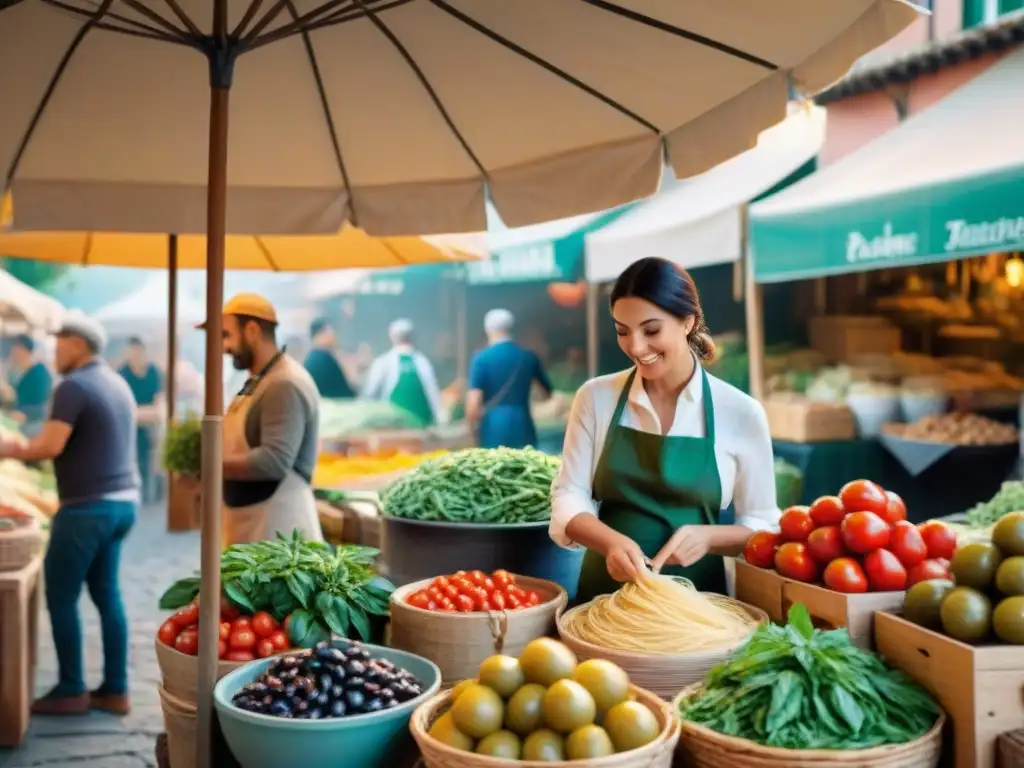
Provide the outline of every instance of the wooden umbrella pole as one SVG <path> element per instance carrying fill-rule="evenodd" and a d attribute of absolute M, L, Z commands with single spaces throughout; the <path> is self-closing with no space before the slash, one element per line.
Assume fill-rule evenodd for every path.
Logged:
<path fill-rule="evenodd" d="M 177 267 L 178 245 L 177 236 L 173 234 L 168 236 L 168 340 L 165 391 L 166 401 L 166 425 L 165 432 L 171 428 L 175 415 L 177 339 L 176 335 L 177 323 Z M 168 471 L 166 478 L 167 529 L 170 531 L 175 529 L 173 517 L 173 500 L 174 486 L 172 474 Z"/>
<path fill-rule="evenodd" d="M 211 90 L 207 216 L 207 301 L 205 406 L 202 428 L 201 576 L 197 708 L 197 768 L 214 768 L 213 745 L 214 708 L 213 691 L 217 679 L 221 582 L 220 574 L 222 493 L 223 335 L 223 294 L 225 255 L 229 97 L 232 71 L 232 56 L 227 38 L 227 0 L 214 0 L 213 45 L 210 62 Z"/>

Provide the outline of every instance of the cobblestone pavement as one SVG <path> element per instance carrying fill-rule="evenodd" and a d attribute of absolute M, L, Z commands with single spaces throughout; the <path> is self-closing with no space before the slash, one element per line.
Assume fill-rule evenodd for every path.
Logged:
<path fill-rule="evenodd" d="M 173 580 L 190 574 L 199 567 L 199 533 L 167 533 L 164 506 L 143 508 L 125 547 L 122 565 L 122 588 L 130 624 L 130 647 L 132 714 L 124 719 L 96 713 L 80 718 L 33 718 L 27 737 L 19 751 L 0 750 L 0 768 L 69 768 L 87 765 L 99 768 L 142 768 L 155 765 L 154 748 L 156 736 L 164 730 L 157 686 L 161 679 L 154 649 L 154 638 L 164 615 L 156 608 L 159 596 Z M 99 685 L 102 661 L 98 615 L 83 591 L 82 610 L 89 686 Z M 56 662 L 48 619 L 44 609 L 39 626 L 39 657 L 36 684 L 40 694 L 56 683 Z"/>

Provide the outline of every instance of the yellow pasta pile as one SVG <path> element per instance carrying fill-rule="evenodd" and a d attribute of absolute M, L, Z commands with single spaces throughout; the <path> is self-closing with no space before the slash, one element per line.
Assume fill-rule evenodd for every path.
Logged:
<path fill-rule="evenodd" d="M 737 603 L 726 597 L 698 592 L 688 580 L 648 573 L 636 582 L 626 584 L 613 594 L 599 596 L 586 606 L 567 614 L 563 628 L 579 640 L 605 649 L 667 654 L 689 653 L 734 647 L 752 634 L 758 622 Z"/>

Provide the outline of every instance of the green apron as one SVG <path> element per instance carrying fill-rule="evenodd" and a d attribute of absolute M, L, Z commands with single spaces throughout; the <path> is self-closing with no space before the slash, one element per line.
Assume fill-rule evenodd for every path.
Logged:
<path fill-rule="evenodd" d="M 715 451 L 715 428 L 713 404 L 707 374 L 701 369 L 706 438 L 698 438 L 652 434 L 622 426 L 620 422 L 636 373 L 635 368 L 628 378 L 613 415 L 594 477 L 594 497 L 599 503 L 598 519 L 613 529 L 632 538 L 649 558 L 653 558 L 679 527 L 687 525 L 717 524 L 722 492 Z M 717 555 L 707 555 L 690 567 L 671 566 L 663 569 L 661 573 L 689 578 L 699 591 L 725 594 L 726 590 L 724 558 Z M 576 602 L 583 603 L 599 595 L 616 591 L 621 585 L 608 574 L 605 559 L 597 552 L 588 549 L 585 555 Z"/>
<path fill-rule="evenodd" d="M 392 403 L 417 417 L 424 427 L 432 426 L 434 422 L 433 410 L 422 383 L 413 356 L 409 354 L 402 354 L 398 356 L 399 374 L 396 384 L 390 395 L 390 399 Z"/>

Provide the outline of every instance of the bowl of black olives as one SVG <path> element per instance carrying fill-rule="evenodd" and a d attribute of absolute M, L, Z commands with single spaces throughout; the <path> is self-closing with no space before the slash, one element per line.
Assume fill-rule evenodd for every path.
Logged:
<path fill-rule="evenodd" d="M 372 768 L 397 763 L 397 755 L 404 754 L 411 742 L 408 726 L 414 707 L 440 690 L 441 671 L 429 660 L 395 649 L 338 639 L 309 648 L 249 663 L 219 680 L 214 693 L 219 720 L 226 742 L 242 768 L 279 768 L 303 753 L 303 768 L 336 768 L 342 755 L 346 768 Z M 310 736 L 316 738 L 316 749 L 310 749 Z"/>

